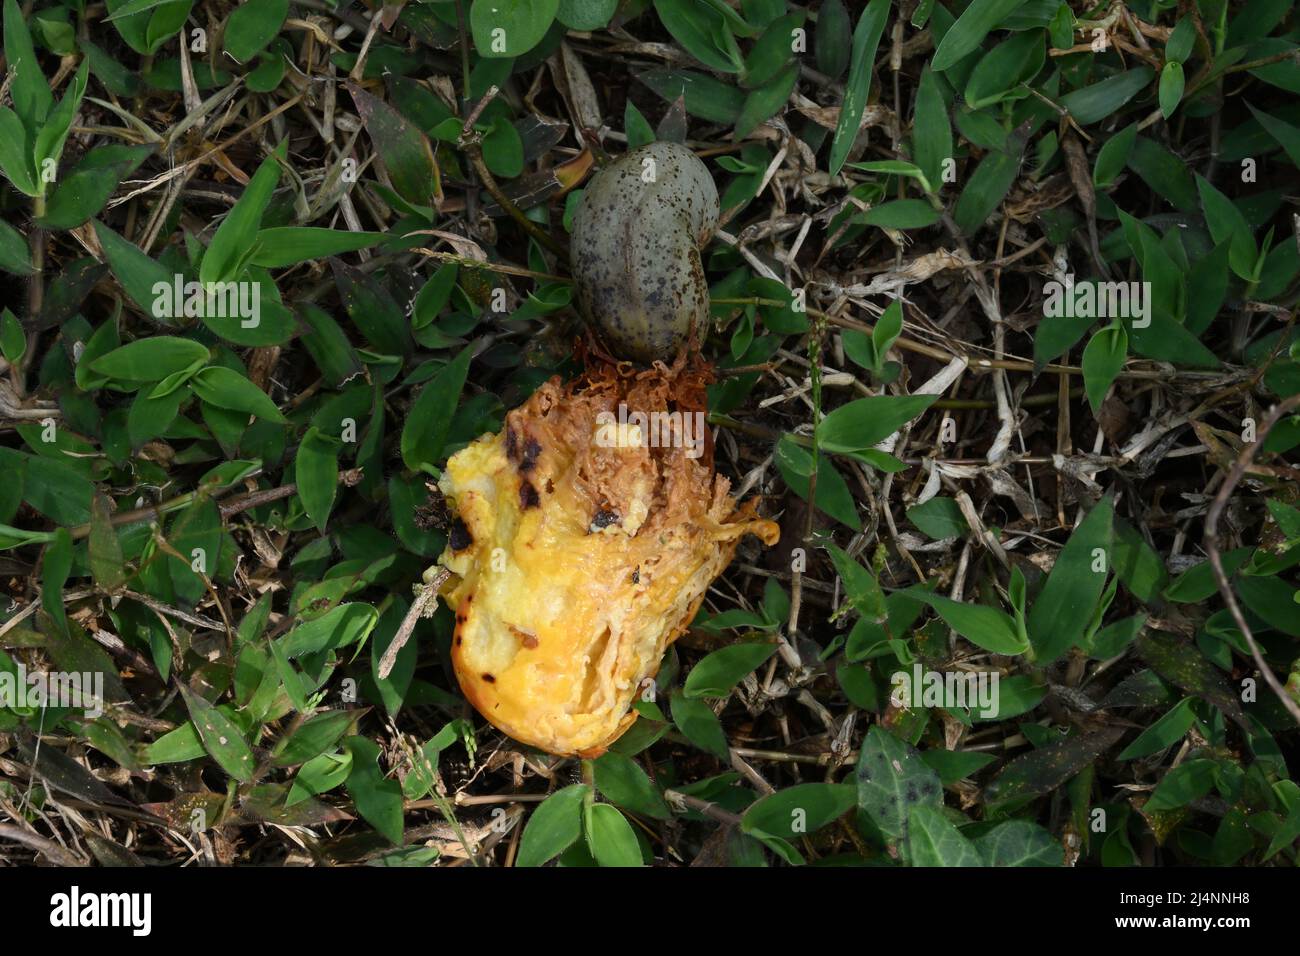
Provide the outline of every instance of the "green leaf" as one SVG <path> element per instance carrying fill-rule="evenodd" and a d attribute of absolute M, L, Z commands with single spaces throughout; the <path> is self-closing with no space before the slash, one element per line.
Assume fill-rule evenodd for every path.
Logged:
<path fill-rule="evenodd" d="M 1137 638 L 1136 647 L 1138 654 L 1158 675 L 1184 691 L 1198 696 L 1216 707 L 1240 726 L 1248 727 L 1239 697 L 1219 670 L 1193 645 L 1186 643 L 1171 635 L 1148 630 Z"/>
<path fill-rule="evenodd" d="M 876 52 L 890 11 L 891 0 L 870 0 L 854 29 L 850 68 L 830 152 L 829 173 L 833 176 L 840 172 L 855 142 L 868 99 Z"/>
<path fill-rule="evenodd" d="M 1112 184 L 1124 168 L 1137 138 L 1138 124 L 1133 122 L 1109 138 L 1098 152 L 1093 171 L 1093 181 L 1095 186 L 1104 188 Z"/>
<path fill-rule="evenodd" d="M 1181 62 L 1171 61 L 1165 64 L 1161 72 L 1158 90 L 1158 100 L 1162 116 L 1167 120 L 1177 108 L 1182 98 L 1185 85 L 1185 76 Z"/>
<path fill-rule="evenodd" d="M 557 791 L 546 798 L 532 813 L 522 835 L 516 866 L 523 867 L 540 866 L 562 853 L 577 841 L 582 831 L 583 804 L 592 788 L 583 784 L 574 784 Z"/>
<path fill-rule="evenodd" d="M 90 367 L 97 373 L 119 381 L 140 382 L 158 382 L 174 374 L 188 369 L 196 363 L 206 363 L 209 358 L 209 349 L 201 343 L 190 339 L 163 335 L 138 339 L 111 351 L 90 363 Z"/>
<path fill-rule="evenodd" d="M 1181 16 L 1171 32 L 1165 46 L 1165 56 L 1168 61 L 1181 63 L 1185 61 L 1192 51 L 1196 35 L 1194 22 L 1192 16 Z"/>
<path fill-rule="evenodd" d="M 323 258 L 370 247 L 385 238 L 383 233 L 371 232 L 355 232 L 315 227 L 277 227 L 260 230 L 256 238 L 256 250 L 250 260 L 252 264 L 268 268 L 280 268 L 306 261 Z"/>
<path fill-rule="evenodd" d="M 1145 813 L 1178 809 L 1207 794 L 1214 786 L 1217 764 L 1211 759 L 1191 759 L 1169 770 L 1163 777 L 1143 807 Z"/>
<path fill-rule="evenodd" d="M 999 102 L 1009 90 L 1032 80 L 1042 68 L 1046 57 L 1046 44 L 1043 34 L 1035 29 L 1022 32 L 999 44 L 982 57 L 971 72 L 965 88 L 964 97 L 969 109 L 976 110 Z"/>
<path fill-rule="evenodd" d="M 584 823 L 588 846 L 601 867 L 641 867 L 643 863 L 640 846 L 630 824 L 618 809 L 607 803 L 591 803 L 584 806 Z"/>
<path fill-rule="evenodd" d="M 896 842 L 905 842 L 908 836 L 909 814 L 913 808 L 923 805 L 936 808 L 942 805 L 943 793 L 938 774 L 922 760 L 922 754 L 875 723 L 870 727 L 862 745 L 856 770 L 859 806 L 886 837 Z"/>
<path fill-rule="evenodd" d="M 885 598 L 875 575 L 840 548 L 832 543 L 828 545 L 828 550 L 834 566 L 843 583 L 847 600 L 859 613 L 869 620 L 880 621 L 886 617 Z"/>
<path fill-rule="evenodd" d="M 35 271 L 31 265 L 26 237 L 7 222 L 0 220 L 0 269 L 22 277 L 29 276 Z"/>
<path fill-rule="evenodd" d="M 114 275 L 126 293 L 145 313 L 166 322 L 166 317 L 155 315 L 154 305 L 160 289 L 169 289 L 173 286 L 174 278 L 172 273 L 133 244 L 96 220 L 94 226 L 96 236 Z"/>
<path fill-rule="evenodd" d="M 934 540 L 942 540 L 965 535 L 970 528 L 960 508 L 954 499 L 942 496 L 935 496 L 922 504 L 906 509 L 906 517 L 922 532 Z"/>
<path fill-rule="evenodd" d="M 1021 159 L 1020 154 L 1014 154 L 995 149 L 987 153 L 977 166 L 964 187 L 953 211 L 953 219 L 964 234 L 973 234 L 985 223 L 1006 196 L 1020 171 Z"/>
<path fill-rule="evenodd" d="M 1282 146 L 1293 166 L 1300 167 L 1300 128 L 1257 109 L 1252 105 L 1248 103 L 1248 107 L 1255 118 L 1266 131 Z"/>
<path fill-rule="evenodd" d="M 12 73 L 10 92 L 16 113 L 33 137 L 53 105 L 53 96 L 38 63 L 25 17 L 16 0 L 5 0 L 3 22 L 5 65 Z"/>
<path fill-rule="evenodd" d="M 1096 123 L 1115 113 L 1149 84 L 1154 74 L 1150 67 L 1142 66 L 1114 75 L 1099 82 L 1067 94 L 1060 98 L 1059 105 L 1067 109 L 1078 124 L 1086 126 Z"/>
<path fill-rule="evenodd" d="M 317 714 L 309 718 L 290 735 L 283 738 L 277 743 L 272 752 L 274 766 L 285 768 L 304 764 L 331 749 L 357 720 L 359 711 L 337 710 Z"/>
<path fill-rule="evenodd" d="M 708 3 L 697 0 L 654 0 L 655 10 L 665 29 L 690 55 L 712 69 L 724 73 L 738 73 L 742 65 L 729 52 L 735 48 L 735 41 L 722 15 Z"/>
<path fill-rule="evenodd" d="M 591 31 L 605 28 L 612 18 L 618 6 L 618 0 L 559 0 L 556 16 L 565 26 L 572 30 L 583 31 Z"/>
<path fill-rule="evenodd" d="M 938 222 L 941 217 L 940 211 L 936 210 L 926 201 L 917 199 L 902 199 L 888 202 L 875 206 L 863 215 L 862 220 L 865 224 L 901 230 L 925 228 Z"/>
<path fill-rule="evenodd" d="M 1122 325 L 1112 324 L 1096 332 L 1084 350 L 1082 358 L 1083 378 L 1088 399 L 1095 415 L 1099 414 L 1100 408 L 1107 392 L 1123 367 L 1127 357 L 1127 334 Z"/>
<path fill-rule="evenodd" d="M 37 184 L 37 175 L 32 163 L 29 148 L 30 139 L 20 117 L 8 107 L 0 106 L 0 170 L 21 193 L 33 197 L 43 195 L 44 184 Z"/>
<path fill-rule="evenodd" d="M 730 752 L 725 733 L 712 709 L 702 700 L 685 696 L 681 694 L 675 694 L 671 697 L 670 709 L 674 723 L 693 744 L 725 761 L 729 759 Z"/>
<path fill-rule="evenodd" d="M 973 0 L 940 41 L 931 63 L 931 69 L 942 72 L 955 65 L 967 55 L 978 48 L 986 36 L 1011 13 L 1023 4 L 1025 0 Z"/>
<path fill-rule="evenodd" d="M 323 534 L 336 497 L 339 471 L 338 457 L 339 445 L 338 441 L 323 434 L 313 426 L 306 433 L 298 449 L 294 471 L 298 494 L 303 504 L 304 510 L 319 531 Z"/>
<path fill-rule="evenodd" d="M 276 156 L 285 154 L 283 143 L 273 154 L 264 159 L 244 190 L 240 198 L 227 214 L 205 251 L 200 268 L 199 281 L 204 284 L 239 280 L 255 249 L 255 239 L 263 216 L 279 179 L 280 171 Z"/>
<path fill-rule="evenodd" d="M 987 803 L 1002 803 L 1048 793 L 1059 788 L 1112 746 L 1126 731 L 1121 727 L 1110 727 L 1103 730 L 1085 734 L 1052 743 L 1015 758 L 1007 764 L 985 788 L 984 795 Z"/>
<path fill-rule="evenodd" d="M 403 802 L 400 786 L 395 780 L 385 779 L 377 764 L 380 753 L 378 745 L 364 737 L 354 736 L 347 739 L 346 746 L 352 757 L 352 767 L 346 781 L 346 788 L 361 816 L 392 844 L 401 845 L 403 830 Z"/>
<path fill-rule="evenodd" d="M 831 517 L 855 530 L 861 530 L 861 519 L 857 513 L 855 499 L 845 480 L 826 455 L 818 454 L 817 479 L 815 491 L 816 507 Z M 783 435 L 776 445 L 775 460 L 782 477 L 788 487 L 804 501 L 808 500 L 813 462 L 812 454 L 795 443 L 789 435 Z"/>
<path fill-rule="evenodd" d="M 932 192 L 936 192 L 941 188 L 945 163 L 953 158 L 953 145 L 951 127 L 946 106 L 935 75 L 929 67 L 924 66 L 917 89 L 913 131 L 913 156 Z"/>
<path fill-rule="evenodd" d="M 882 395 L 855 400 L 832 411 L 817 425 L 818 439 L 821 448 L 828 452 L 853 452 L 872 448 L 916 418 L 937 399 L 938 395 L 914 395 L 902 396 Z"/>
<path fill-rule="evenodd" d="M 611 750 L 593 761 L 594 779 L 597 791 L 608 800 L 629 811 L 658 819 L 669 819 L 672 815 L 658 790 L 641 767 L 629 757 Z"/>
<path fill-rule="evenodd" d="M 842 0 L 825 0 L 818 9 L 815 38 L 815 54 L 818 70 L 833 79 L 838 79 L 848 66 L 851 56 L 853 33 L 849 16 Z"/>
<path fill-rule="evenodd" d="M 408 468 L 418 471 L 432 469 L 441 457 L 454 413 L 467 376 L 473 347 L 467 346 L 425 385 L 406 418 L 400 441 L 402 458 Z"/>
<path fill-rule="evenodd" d="M 253 754 L 237 727 L 223 712 L 182 684 L 180 690 L 203 747 L 230 776 L 243 783 L 251 782 L 256 765 Z"/>
<path fill-rule="evenodd" d="M 320 616 L 300 624 L 276 642 L 287 658 L 299 658 L 328 649 L 335 649 L 360 643 L 371 633 L 379 619 L 378 611 L 372 605 L 361 603 L 345 603 L 337 606 Z"/>
<path fill-rule="evenodd" d="M 270 43 L 280 31 L 288 14 L 289 0 L 255 0 L 243 3 L 232 12 L 226 22 L 224 34 L 224 51 L 238 63 L 247 63 Z"/>
<path fill-rule="evenodd" d="M 112 524 L 110 502 L 106 495 L 97 493 L 92 500 L 92 512 L 88 545 L 88 557 L 92 575 L 97 586 L 106 591 L 115 591 L 125 583 L 126 577 L 122 547 L 116 531 Z"/>
<path fill-rule="evenodd" d="M 27 350 L 26 334 L 18 320 L 9 309 L 5 308 L 0 313 L 0 354 L 12 365 L 17 365 Z"/>
<path fill-rule="evenodd" d="M 762 123 L 776 114 L 786 103 L 794 89 L 799 76 L 799 64 L 790 64 L 767 83 L 751 91 L 748 95 L 734 128 L 734 138 L 738 140 L 745 137 Z"/>
<path fill-rule="evenodd" d="M 191 380 L 191 384 L 197 396 L 204 401 L 221 408 L 253 415 L 270 422 L 283 423 L 287 421 L 271 399 L 249 379 L 237 372 L 222 366 L 212 366 L 197 372 Z"/>
<path fill-rule="evenodd" d="M 1196 182 L 1204 211 L 1207 226 L 1216 244 L 1229 241 L 1229 262 L 1233 272 L 1241 278 L 1249 281 L 1253 279 L 1257 253 L 1251 230 L 1244 216 L 1231 200 L 1197 173 Z"/>
<path fill-rule="evenodd" d="M 1145 730 L 1118 756 L 1118 760 L 1128 760 L 1150 755 L 1174 745 L 1184 737 L 1196 721 L 1195 715 L 1191 708 L 1193 698 L 1188 697 L 1181 701 Z"/>
<path fill-rule="evenodd" d="M 71 229 L 81 225 L 100 212 L 123 178 L 132 172 L 154 151 L 152 146 L 122 146 L 112 145 L 93 149 L 80 159 L 70 173 L 61 179 L 46 205 L 45 214 L 38 220 L 43 227 L 54 229 Z"/>
<path fill-rule="evenodd" d="M 421 206 L 427 206 L 432 200 L 437 172 L 430 145 L 424 133 L 404 116 L 383 100 L 349 81 L 346 85 L 357 107 L 358 112 L 377 151 L 383 160 L 394 188 L 401 198 Z M 517 5 L 519 0 L 475 0 L 474 10 L 494 4 L 506 9 Z M 479 52 L 484 53 L 488 48 L 480 45 Z M 555 0 L 549 0 L 553 9 Z"/>
<path fill-rule="evenodd" d="M 966 603 L 952 600 L 917 587 L 907 589 L 908 596 L 928 605 L 934 609 L 949 627 L 976 645 L 992 652 L 1012 656 L 1022 654 L 1029 649 L 1029 644 L 1011 616 L 997 608 L 981 604 Z"/>
<path fill-rule="evenodd" d="M 691 670 L 683 687 L 683 693 L 690 697 L 726 697 L 741 679 L 765 662 L 776 651 L 776 645 L 769 643 L 739 643 L 722 648 L 707 655 Z"/>
<path fill-rule="evenodd" d="M 470 8 L 469 19 L 475 50 L 481 57 L 496 58 L 514 58 L 528 52 L 542 40 L 555 18 L 559 7 L 559 0 L 473 0 Z"/>
<path fill-rule="evenodd" d="M 987 865 L 993 867 L 1059 867 L 1064 865 L 1064 853 L 1062 845 L 1043 827 L 1026 820 L 1009 820 L 999 824 L 973 841 L 975 847 Z"/>
<path fill-rule="evenodd" d="M 929 806 L 916 806 L 911 810 L 907 843 L 909 861 L 913 867 L 979 867 L 985 865 L 985 861 L 973 844 L 958 830 L 941 809 Z"/>
<path fill-rule="evenodd" d="M 1095 505 L 1082 520 L 1058 555 L 1045 583 L 1026 618 L 1027 629 L 1039 664 L 1045 665 L 1054 661 L 1081 640 L 1104 588 L 1112 562 L 1111 553 L 1113 502 L 1108 495 Z"/>
<path fill-rule="evenodd" d="M 723 83 L 708 75 L 686 70 L 653 70 L 637 75 L 638 79 L 662 98 L 673 104 L 680 97 L 684 98 L 686 110 L 689 114 L 708 121 L 733 125 L 739 118 L 746 99 L 744 92 L 731 85 Z"/>
<path fill-rule="evenodd" d="M 833 822 L 855 806 L 858 798 L 857 789 L 851 784 L 806 783 L 784 788 L 759 799 L 746 810 L 741 822 L 741 829 L 745 832 L 790 839 L 813 833 Z"/>

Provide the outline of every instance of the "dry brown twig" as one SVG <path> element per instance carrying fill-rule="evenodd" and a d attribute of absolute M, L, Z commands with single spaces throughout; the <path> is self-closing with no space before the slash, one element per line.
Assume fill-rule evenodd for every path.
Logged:
<path fill-rule="evenodd" d="M 1206 518 L 1204 542 L 1219 590 L 1237 626 L 1249 647 L 1255 663 L 1264 679 L 1296 721 L 1300 725 L 1300 704 L 1287 691 L 1267 663 L 1236 599 L 1224 569 L 1219 548 L 1218 522 L 1231 494 L 1250 468 L 1259 449 L 1274 426 L 1282 417 L 1300 406 L 1300 394 L 1291 396 L 1269 410 L 1257 432 L 1256 441 L 1245 445 L 1214 499 Z"/>

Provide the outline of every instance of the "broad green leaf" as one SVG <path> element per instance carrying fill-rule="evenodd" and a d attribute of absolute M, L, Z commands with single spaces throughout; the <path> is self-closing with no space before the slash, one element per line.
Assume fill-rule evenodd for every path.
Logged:
<path fill-rule="evenodd" d="M 749 807 L 742 818 L 741 827 L 743 831 L 790 839 L 813 833 L 833 822 L 857 804 L 857 790 L 852 784 L 804 783 L 788 787 L 761 798 Z"/>
<path fill-rule="evenodd" d="M 940 72 L 947 70 L 980 46 L 985 37 L 1011 13 L 1020 7 L 1026 0 L 972 0 L 938 45 L 931 63 L 931 68 Z"/>
<path fill-rule="evenodd" d="M 643 866 L 640 847 L 635 834 L 627 820 L 617 808 L 608 803 L 592 803 L 584 806 L 584 825 L 588 847 L 600 866 L 622 868 Z"/>
<path fill-rule="evenodd" d="M 204 254 L 200 268 L 199 280 L 204 284 L 239 280 L 255 249 L 255 239 L 264 213 L 279 180 L 280 172 L 277 156 L 283 156 L 285 148 L 283 143 L 273 154 L 264 159 L 237 201 L 218 228 Z"/>
<path fill-rule="evenodd" d="M 906 591 L 910 597 L 932 607 L 950 628 L 973 643 L 994 653 L 1012 656 L 1022 654 L 1029 649 L 1029 644 L 1020 631 L 1011 615 L 989 605 L 959 602 L 914 586 Z"/>
<path fill-rule="evenodd" d="M 257 235 L 256 250 L 251 259 L 252 264 L 268 268 L 280 268 L 301 262 L 328 257 L 372 246 L 384 238 L 384 233 L 368 232 L 355 232 L 315 227 L 277 227 L 260 230 Z"/>
<path fill-rule="evenodd" d="M 219 408 L 250 414 L 270 422 L 285 423 L 286 419 L 269 397 L 244 375 L 223 366 L 211 366 L 196 373 L 190 381 L 196 395 L 204 401 Z"/>
<path fill-rule="evenodd" d="M 1253 278 L 1257 252 L 1251 230 L 1244 216 L 1233 202 L 1215 187 L 1198 174 L 1196 181 L 1204 212 L 1207 226 L 1216 244 L 1225 241 L 1229 242 L 1229 262 L 1234 273 L 1241 278 L 1249 281 Z"/>
<path fill-rule="evenodd" d="M 985 865 L 985 861 L 973 844 L 962 834 L 944 813 L 942 809 L 924 805 L 913 807 L 910 813 L 907 847 L 907 855 L 912 867 L 979 867 Z"/>
<path fill-rule="evenodd" d="M 475 50 L 480 56 L 492 58 L 514 58 L 528 52 L 540 42 L 555 19 L 560 0 L 473 0 L 469 12 L 469 22 Z"/>
<path fill-rule="evenodd" d="M 817 426 L 818 438 L 821 449 L 828 452 L 853 452 L 872 448 L 916 418 L 937 399 L 937 395 L 912 395 L 902 396 L 882 395 L 855 400 L 832 411 Z"/>
<path fill-rule="evenodd" d="M 1059 102 L 1061 106 L 1068 110 L 1075 121 L 1084 126 L 1092 125 L 1115 113 L 1149 84 L 1154 74 L 1149 66 L 1140 66 L 1109 77 L 1099 82 L 1064 95 Z"/>
<path fill-rule="evenodd" d="M 856 770 L 859 806 L 886 837 L 896 842 L 906 842 L 910 810 L 921 805 L 939 808 L 944 800 L 938 774 L 923 761 L 919 752 L 875 723 L 870 727 L 862 745 Z"/>
<path fill-rule="evenodd" d="M 155 305 L 160 292 L 165 293 L 173 287 L 174 277 L 164 266 L 144 253 L 141 249 L 96 220 L 94 226 L 96 236 L 114 275 L 126 293 L 142 311 L 164 322 L 169 321 L 168 317 L 159 315 Z"/>
<path fill-rule="evenodd" d="M 973 840 L 974 846 L 989 867 L 1059 867 L 1064 865 L 1064 853 L 1062 845 L 1043 827 L 1027 820 L 1010 820 L 1001 823 Z"/>
<path fill-rule="evenodd" d="M 522 835 L 516 866 L 523 867 L 540 866 L 557 856 L 578 840 L 582 832 L 583 806 L 591 787 L 583 784 L 573 784 L 548 796 L 532 813 Z"/>
<path fill-rule="evenodd" d="M 1126 731 L 1121 727 L 1110 727 L 1103 730 L 1084 734 L 1046 745 L 1011 760 L 985 788 L 984 795 L 987 803 L 1001 803 L 1044 794 L 1057 789 L 1107 751 Z"/>
<path fill-rule="evenodd" d="M 671 697 L 670 706 L 673 721 L 685 736 L 695 745 L 725 761 L 729 756 L 729 748 L 726 736 L 717 717 L 709 706 L 702 700 L 688 697 L 683 694 L 675 694 Z"/>
<path fill-rule="evenodd" d="M 304 510 L 320 532 L 325 533 L 326 525 L 337 494 L 339 467 L 338 461 L 339 445 L 337 440 L 323 434 L 316 427 L 310 427 L 299 446 L 295 462 L 294 473 L 299 497 L 302 501 Z"/>
<path fill-rule="evenodd" d="M 1096 332 L 1085 347 L 1082 358 L 1083 378 L 1088 399 L 1095 415 L 1099 413 L 1105 395 L 1123 367 L 1127 356 L 1127 334 L 1122 325 L 1113 324 Z"/>
<path fill-rule="evenodd" d="M 454 412 L 467 376 L 473 346 L 468 346 L 463 350 L 424 386 L 406 419 L 401 436 L 401 455 L 408 468 L 416 471 L 432 469 L 441 457 Z"/>
<path fill-rule="evenodd" d="M 244 3 L 232 11 L 226 22 L 223 41 L 225 53 L 240 63 L 247 63 L 270 43 L 279 32 L 288 14 L 289 0 L 255 0 Z"/>
<path fill-rule="evenodd" d="M 1082 520 L 1058 555 L 1045 583 L 1025 620 L 1038 664 L 1045 665 L 1055 660 L 1076 644 L 1082 637 L 1107 580 L 1112 563 L 1111 552 L 1113 503 L 1108 495 L 1095 505 Z"/>
<path fill-rule="evenodd" d="M 1162 116 L 1167 120 L 1177 108 L 1182 98 L 1185 85 L 1185 77 L 1182 64 L 1175 61 L 1169 61 L 1162 67 L 1158 89 L 1158 100 Z"/>
<path fill-rule="evenodd" d="M 953 161 L 953 145 L 951 128 L 946 106 L 935 75 L 929 67 L 924 66 L 917 90 L 913 129 L 913 158 L 923 173 L 931 191 L 936 192 L 941 188 L 945 164 Z"/>
<path fill-rule="evenodd" d="M 776 645 L 769 643 L 740 643 L 724 647 L 709 654 L 693 667 L 686 680 L 683 691 L 688 697 L 726 697 L 739 681 L 766 661 L 776 651 Z"/>
<path fill-rule="evenodd" d="M 832 176 L 839 174 L 855 142 L 868 99 L 876 52 L 891 8 L 891 0 L 870 0 L 859 20 L 853 34 L 851 63 L 830 152 L 829 171 Z"/>
<path fill-rule="evenodd" d="M 220 710 L 181 683 L 180 690 L 200 740 L 207 751 L 220 766 L 232 777 L 241 782 L 246 783 L 252 780 L 256 764 L 252 751 L 235 724 Z"/>
<path fill-rule="evenodd" d="M 135 382 L 158 382 L 197 363 L 205 363 L 209 357 L 209 349 L 201 343 L 190 339 L 161 335 L 136 340 L 113 350 L 91 362 L 90 367 L 100 374 L 116 380 Z"/>
<path fill-rule="evenodd" d="M 593 761 L 594 779 L 597 791 L 606 799 L 629 811 L 658 819 L 669 819 L 671 814 L 660 793 L 642 768 L 628 756 L 611 751 Z"/>
<path fill-rule="evenodd" d="M 346 746 L 352 757 L 352 767 L 346 781 L 346 788 L 361 816 L 392 844 L 402 844 L 403 824 L 403 801 L 400 786 L 396 780 L 385 778 L 377 763 L 380 753 L 378 745 L 364 737 L 354 736 L 347 739 Z"/>
<path fill-rule="evenodd" d="M 1193 699 L 1189 697 L 1184 699 L 1145 730 L 1118 756 L 1118 760 L 1128 760 L 1150 755 L 1174 745 L 1184 737 L 1197 719 L 1191 708 Z"/>

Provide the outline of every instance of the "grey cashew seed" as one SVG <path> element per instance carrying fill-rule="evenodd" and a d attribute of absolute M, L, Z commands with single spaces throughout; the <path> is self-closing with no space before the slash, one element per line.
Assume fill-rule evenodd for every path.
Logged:
<path fill-rule="evenodd" d="M 574 215 L 571 251 L 578 307 L 614 355 L 645 363 L 671 360 L 687 338 L 692 325 L 702 334 L 707 329 L 709 298 L 700 252 L 717 229 L 720 209 L 716 187 L 704 163 L 680 143 L 656 142 L 634 150 L 593 176 Z"/>

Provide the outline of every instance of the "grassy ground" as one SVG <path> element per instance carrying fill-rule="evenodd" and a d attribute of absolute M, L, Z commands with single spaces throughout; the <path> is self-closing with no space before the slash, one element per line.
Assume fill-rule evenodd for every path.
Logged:
<path fill-rule="evenodd" d="M 10 864 L 565 865 L 1296 865 L 1300 825 L 1296 584 L 1300 373 L 1292 337 L 1299 271 L 1300 29 L 1290 0 L 1079 5 L 1054 1 L 493 0 L 337 6 L 329 0 L 5 2 L 1 184 L 0 570 L 0 860 Z M 708 398 L 718 468 L 782 525 L 777 548 L 747 542 L 665 664 L 633 730 L 596 761 L 552 758 L 509 740 L 468 707 L 449 668 L 450 612 L 440 607 L 378 676 L 420 579 L 447 541 L 427 486 L 450 454 L 489 430 L 551 375 L 576 373 L 581 338 L 566 250 L 572 213 L 591 170 L 652 139 L 683 141 L 706 162 L 722 198 L 723 226 L 703 253 L 714 319 L 701 348 L 720 370 Z M 17 695 L 25 675 L 102 674 L 105 712 Z M 971 673 L 997 711 L 948 695 L 901 697 L 898 677 Z M 258 311 L 189 309 L 186 282 L 230 282 Z"/>

